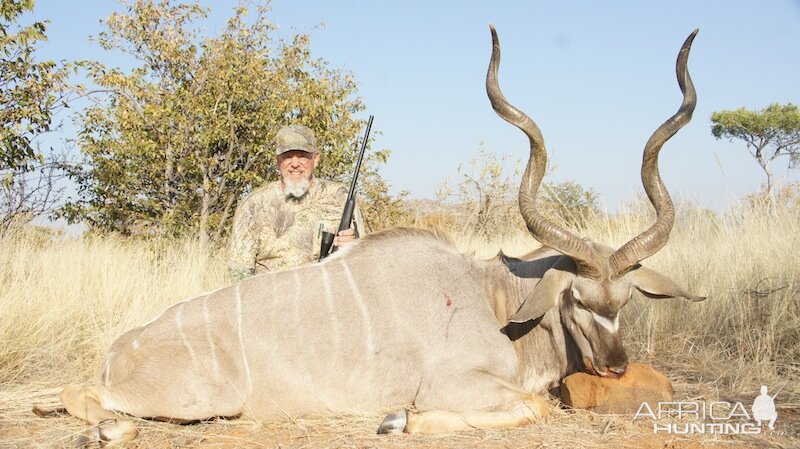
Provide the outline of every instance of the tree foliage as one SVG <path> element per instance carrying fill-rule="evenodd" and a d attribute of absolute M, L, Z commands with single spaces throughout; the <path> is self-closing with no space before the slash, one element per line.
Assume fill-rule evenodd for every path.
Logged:
<path fill-rule="evenodd" d="M 23 13 L 33 10 L 33 0 L 0 0 L 0 233 L 13 225 L 25 224 L 38 215 L 48 211 L 59 198 L 59 188 L 54 185 L 60 175 L 56 169 L 60 156 L 43 154 L 38 148 L 37 137 L 50 130 L 55 109 L 64 104 L 64 97 L 66 90 L 66 68 L 52 61 L 37 61 L 35 52 L 38 45 L 46 39 L 46 21 L 36 21 L 29 25 L 19 25 Z"/>
<path fill-rule="evenodd" d="M 107 28 L 97 39 L 105 50 L 125 52 L 140 62 L 129 74 L 96 62 L 82 62 L 98 89 L 86 94 L 104 96 L 81 115 L 82 129 L 78 143 L 87 157 L 83 164 L 71 168 L 70 174 L 79 186 L 81 199 L 68 203 L 62 214 L 71 221 L 86 221 L 93 229 L 130 234 L 177 235 L 198 232 L 202 241 L 219 240 L 225 233 L 239 197 L 256 186 L 278 178 L 272 142 L 278 129 L 290 123 L 300 123 L 314 129 L 322 154 L 318 176 L 342 180 L 349 176 L 355 158 L 355 140 L 363 123 L 352 116 L 365 107 L 355 95 L 357 87 L 351 75 L 330 68 L 326 62 L 310 56 L 308 35 L 298 35 L 284 41 L 274 38 L 274 27 L 267 19 L 267 7 L 261 5 L 250 18 L 246 7 L 239 7 L 218 36 L 201 38 L 194 24 L 207 13 L 198 3 L 174 4 L 170 1 L 137 0 L 127 4 L 126 12 L 113 14 L 104 22 Z M 364 168 L 387 157 L 388 151 L 372 152 Z"/>
<path fill-rule="evenodd" d="M 54 61 L 36 61 L 35 56 L 36 44 L 46 39 L 46 22 L 37 21 L 27 26 L 20 26 L 18 22 L 22 14 L 33 9 L 34 4 L 33 0 L 0 0 L 0 170 L 3 171 L 6 187 L 11 182 L 9 173 L 19 170 L 24 171 L 31 169 L 30 163 L 42 158 L 32 144 L 32 140 L 38 135 L 50 129 L 53 108 L 58 104 L 65 74 Z"/>
<path fill-rule="evenodd" d="M 800 166 L 800 111 L 796 105 L 789 103 L 785 105 L 773 104 L 758 111 L 753 111 L 742 108 L 730 111 L 720 111 L 712 113 L 712 134 L 719 139 L 724 137 L 730 140 L 741 140 L 745 142 L 747 149 L 764 171 L 767 177 L 766 196 L 770 197 L 773 185 L 773 175 L 770 166 L 775 159 L 782 156 L 789 156 L 789 168 Z"/>
<path fill-rule="evenodd" d="M 599 196 L 597 192 L 590 188 L 585 188 L 575 181 L 569 180 L 559 183 L 544 183 L 537 200 L 544 215 L 566 227 L 577 229 L 585 227 L 600 212 L 598 204 Z"/>
<path fill-rule="evenodd" d="M 376 151 L 366 162 L 366 166 L 362 166 L 362 170 L 359 179 L 357 192 L 363 203 L 359 207 L 366 225 L 371 232 L 407 224 L 411 219 L 411 212 L 407 204 L 408 191 L 402 191 L 396 196 L 391 195 L 388 184 L 381 177 L 376 168 L 380 164 L 385 163 L 389 155 L 388 151 Z"/>
<path fill-rule="evenodd" d="M 444 180 L 437 193 L 437 197 L 441 202 L 452 203 L 462 210 L 460 233 L 468 232 L 481 237 L 486 237 L 511 230 L 518 222 L 518 208 L 514 200 L 517 190 L 517 179 L 520 174 L 521 160 L 514 161 L 509 155 L 499 155 L 489 151 L 482 142 L 476 153 L 471 157 L 466 166 L 461 164 L 458 169 L 458 180 L 456 186 L 451 186 L 448 179 Z"/>

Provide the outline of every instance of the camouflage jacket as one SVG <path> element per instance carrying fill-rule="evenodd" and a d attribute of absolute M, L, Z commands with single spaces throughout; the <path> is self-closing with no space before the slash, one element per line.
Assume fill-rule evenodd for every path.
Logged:
<path fill-rule="evenodd" d="M 235 282 L 257 273 L 285 270 L 315 262 L 319 256 L 322 229 L 334 233 L 338 227 L 348 192 L 347 188 L 341 184 L 315 178 L 307 193 L 302 199 L 288 198 L 283 193 L 280 181 L 271 182 L 256 189 L 241 201 L 234 217 L 229 248 L 229 268 L 231 277 Z M 360 212 L 356 206 L 355 216 L 356 230 L 359 235 L 365 234 Z"/>

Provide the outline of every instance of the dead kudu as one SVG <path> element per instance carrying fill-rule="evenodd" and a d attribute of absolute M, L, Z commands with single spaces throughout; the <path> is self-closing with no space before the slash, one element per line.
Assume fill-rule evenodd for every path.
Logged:
<path fill-rule="evenodd" d="M 67 412 L 93 424 L 92 435 L 103 441 L 135 438 L 136 429 L 123 415 L 180 421 L 246 415 L 265 420 L 342 411 L 373 411 L 389 407 L 409 410 L 389 416 L 379 430 L 434 433 L 473 428 L 518 427 L 547 416 L 547 408 L 540 395 L 573 371 L 590 370 L 603 377 L 624 374 L 628 361 L 619 332 L 619 311 L 629 300 L 634 287 L 649 297 L 700 300 L 665 277 L 638 264 L 666 245 L 675 216 L 673 205 L 658 172 L 658 154 L 663 144 L 690 120 L 697 98 L 687 70 L 688 53 L 696 31 L 687 38 L 677 58 L 677 77 L 684 98 L 679 111 L 656 130 L 645 146 L 641 179 L 658 216 L 651 227 L 616 250 L 578 237 L 543 217 L 534 205 L 546 164 L 546 152 L 539 128 L 529 117 L 506 101 L 497 82 L 501 46 L 492 26 L 493 49 L 485 86 L 492 105 L 499 116 L 522 130 L 530 141 L 530 156 L 519 191 L 519 206 L 530 233 L 545 246 L 523 260 L 501 257 L 484 262 L 464 256 L 443 238 L 423 230 L 399 229 L 368 236 L 321 263 L 289 271 L 264 274 L 170 307 L 159 318 L 120 337 L 108 351 L 97 386 L 66 388 L 60 396 Z"/>

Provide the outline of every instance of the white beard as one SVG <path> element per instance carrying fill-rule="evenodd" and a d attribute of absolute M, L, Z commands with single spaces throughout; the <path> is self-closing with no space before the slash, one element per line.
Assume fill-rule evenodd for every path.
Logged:
<path fill-rule="evenodd" d="M 298 181 L 290 180 L 284 180 L 283 184 L 284 184 L 283 192 L 287 199 L 291 198 L 300 199 L 306 195 L 308 191 L 310 184 L 310 179 L 303 179 Z"/>

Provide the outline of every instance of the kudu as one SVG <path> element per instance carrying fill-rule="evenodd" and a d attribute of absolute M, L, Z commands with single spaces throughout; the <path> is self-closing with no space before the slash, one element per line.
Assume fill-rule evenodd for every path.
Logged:
<path fill-rule="evenodd" d="M 60 397 L 68 412 L 93 424 L 93 436 L 107 441 L 134 438 L 136 427 L 113 411 L 141 417 L 187 421 L 243 415 L 266 419 L 341 411 L 374 411 L 393 406 L 410 410 L 387 417 L 380 430 L 434 433 L 473 428 L 521 426 L 548 414 L 540 394 L 572 372 L 589 368 L 601 376 L 622 375 L 628 362 L 619 332 L 619 311 L 630 299 L 633 286 L 649 297 L 682 297 L 696 302 L 703 299 L 689 294 L 667 278 L 638 264 L 666 245 L 674 219 L 674 207 L 659 175 L 657 158 L 662 145 L 690 119 L 697 98 L 686 65 L 694 32 L 686 39 L 677 59 L 677 78 L 684 97 L 679 111 L 656 130 L 645 147 L 642 168 L 643 185 L 657 213 L 655 224 L 617 250 L 581 238 L 545 218 L 537 209 L 535 200 L 546 165 L 546 150 L 537 124 L 503 98 L 497 79 L 501 48 L 492 26 L 493 46 L 486 84 L 493 109 L 504 119 L 522 130 L 530 140 L 530 155 L 519 192 L 519 206 L 530 233 L 545 246 L 524 260 L 504 258 L 482 261 L 466 257 L 440 236 L 423 230 L 400 229 L 369 235 L 324 262 L 288 271 L 263 274 L 170 307 L 157 319 L 118 338 L 107 354 L 98 386 L 65 388 Z"/>

